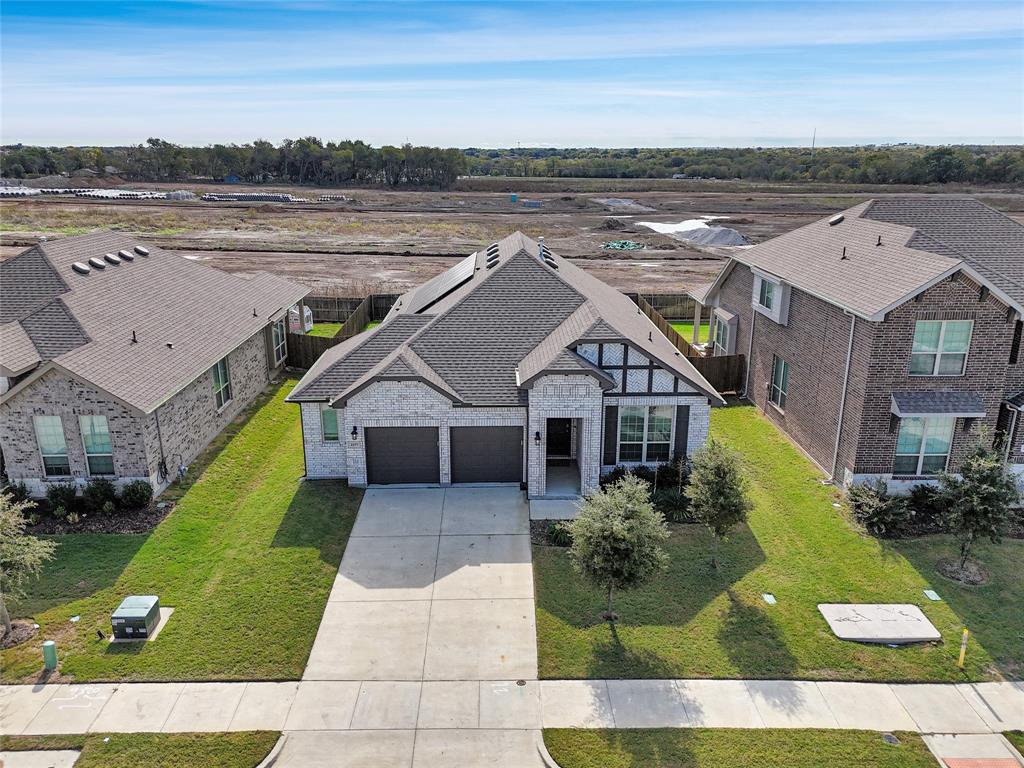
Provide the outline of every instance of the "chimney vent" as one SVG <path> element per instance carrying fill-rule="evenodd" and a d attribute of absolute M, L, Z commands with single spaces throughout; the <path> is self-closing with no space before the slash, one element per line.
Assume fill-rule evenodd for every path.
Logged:
<path fill-rule="evenodd" d="M 847 250 L 846 246 L 843 246 L 841 258 L 841 260 L 848 260 L 847 251 Z"/>
<path fill-rule="evenodd" d="M 136 337 L 136 332 L 133 328 L 132 332 L 132 336 L 131 341 L 132 344 L 138 343 L 137 336 Z"/>

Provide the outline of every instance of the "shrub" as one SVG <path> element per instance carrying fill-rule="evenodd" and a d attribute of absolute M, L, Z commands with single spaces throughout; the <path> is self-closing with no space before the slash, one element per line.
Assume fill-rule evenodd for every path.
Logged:
<path fill-rule="evenodd" d="M 76 485 L 72 483 L 52 483 L 47 486 L 46 493 L 46 497 L 50 508 L 53 512 L 54 516 L 59 518 L 64 516 L 57 513 L 59 509 L 67 510 L 74 509 L 78 503 L 78 493 Z"/>
<path fill-rule="evenodd" d="M 19 481 L 10 483 L 2 489 L 7 492 L 13 502 L 17 503 L 24 502 L 31 502 L 30 492 L 27 485 L 23 482 Z"/>
<path fill-rule="evenodd" d="M 153 489 L 149 482 L 144 480 L 136 480 L 126 484 L 121 491 L 121 500 L 122 504 L 126 509 L 133 510 L 138 510 L 148 506 L 153 497 Z"/>
<path fill-rule="evenodd" d="M 711 559 L 712 565 L 717 568 L 717 552 L 719 540 L 724 538 L 735 525 L 745 521 L 753 505 L 746 494 L 747 484 L 742 472 L 739 454 L 713 439 L 709 441 L 694 454 L 691 481 L 686 491 L 694 517 L 712 532 L 714 548 Z"/>
<path fill-rule="evenodd" d="M 664 516 L 667 521 L 675 523 L 691 523 L 696 521 L 690 510 L 689 500 L 684 490 L 680 490 L 674 487 L 657 490 L 653 497 L 655 508 Z"/>
<path fill-rule="evenodd" d="M 92 478 L 82 491 L 83 502 L 88 511 L 95 514 L 106 513 L 106 507 L 109 502 L 113 508 L 116 504 L 117 498 L 117 488 L 111 480 L 104 478 Z"/>
<path fill-rule="evenodd" d="M 948 528 L 945 503 L 938 489 L 932 485 L 921 484 L 913 487 L 907 500 L 909 511 L 908 527 L 912 528 L 913 533 L 920 534 L 943 532 Z"/>
<path fill-rule="evenodd" d="M 69 524 L 74 524 L 78 523 L 80 519 L 80 515 L 75 510 L 71 510 L 66 512 L 65 519 Z"/>
<path fill-rule="evenodd" d="M 557 547 L 569 547 L 572 543 L 572 538 L 571 531 L 566 522 L 559 521 L 557 522 L 553 521 L 548 523 L 545 533 L 546 540 L 549 545 Z"/>
<path fill-rule="evenodd" d="M 855 519 L 871 534 L 884 537 L 895 538 L 908 535 L 911 530 L 910 522 L 912 514 L 905 497 L 889 495 L 886 481 L 879 478 L 872 483 L 852 486 L 847 492 L 847 499 Z"/>

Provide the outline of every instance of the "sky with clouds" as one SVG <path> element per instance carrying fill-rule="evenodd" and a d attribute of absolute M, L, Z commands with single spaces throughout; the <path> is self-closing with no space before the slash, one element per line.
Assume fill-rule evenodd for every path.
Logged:
<path fill-rule="evenodd" d="M 809 144 L 815 131 L 819 145 L 909 141 L 929 143 L 1016 143 L 1024 141 L 1024 3 L 975 0 L 956 2 L 659 2 L 340 3 L 311 0 L 76 2 L 4 0 L 0 8 L 0 139 L 4 143 L 124 145 L 154 136 L 189 145 L 316 135 L 328 139 L 361 138 L 375 145 L 406 142 L 448 146 L 728 146 Z"/>

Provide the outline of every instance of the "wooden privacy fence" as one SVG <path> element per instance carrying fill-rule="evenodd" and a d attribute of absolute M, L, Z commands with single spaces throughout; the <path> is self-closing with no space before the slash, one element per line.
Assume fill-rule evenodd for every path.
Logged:
<path fill-rule="evenodd" d="M 361 299 L 320 296 L 309 296 L 303 301 L 312 310 L 315 322 L 342 322 L 342 326 L 332 338 L 291 333 L 287 333 L 288 364 L 293 367 L 309 369 L 321 355 L 335 345 L 362 332 L 369 322 L 382 320 L 398 298 L 398 294 L 372 294 Z"/>
<path fill-rule="evenodd" d="M 722 356 L 687 358 L 716 391 L 720 393 L 740 393 L 744 390 L 745 364 L 745 356 L 740 354 Z"/>
<path fill-rule="evenodd" d="M 635 303 L 639 298 L 643 299 L 663 317 L 674 320 L 681 320 L 692 322 L 697 304 L 690 294 L 649 294 L 625 292 Z M 702 319 L 710 319 L 711 308 L 702 306 Z"/>
<path fill-rule="evenodd" d="M 694 347 L 674 329 L 664 317 L 649 303 L 643 297 L 636 295 L 634 299 L 639 307 L 652 321 L 665 336 L 687 357 L 699 357 L 698 353 Z"/>

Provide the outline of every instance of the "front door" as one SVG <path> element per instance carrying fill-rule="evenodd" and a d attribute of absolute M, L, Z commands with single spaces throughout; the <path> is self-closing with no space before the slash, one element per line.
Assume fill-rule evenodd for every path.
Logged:
<path fill-rule="evenodd" d="M 567 418 L 548 418 L 547 423 L 546 458 L 569 459 L 572 454 L 571 448 L 572 442 L 572 420 Z"/>

